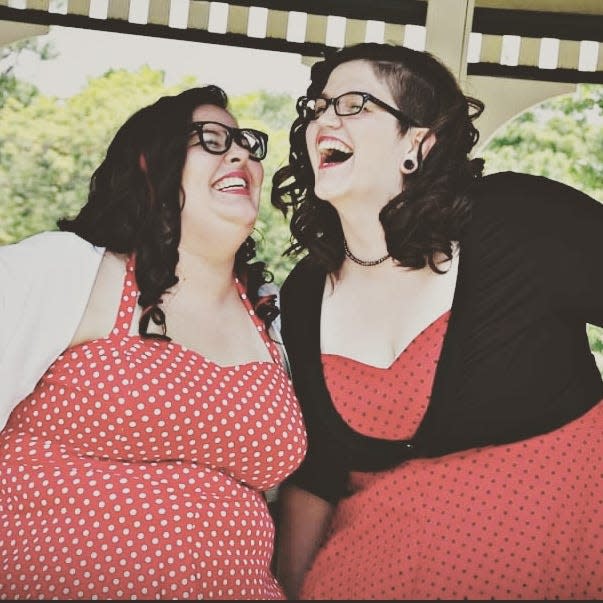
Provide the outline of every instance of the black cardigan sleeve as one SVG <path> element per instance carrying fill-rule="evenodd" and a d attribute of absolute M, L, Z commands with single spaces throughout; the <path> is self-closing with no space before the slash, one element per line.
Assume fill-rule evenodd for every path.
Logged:
<path fill-rule="evenodd" d="M 489 213 L 488 220 L 499 219 L 511 230 L 539 262 L 538 268 L 544 285 L 550 292 L 556 310 L 571 314 L 579 321 L 603 326 L 603 205 L 587 195 L 567 185 L 542 177 L 504 171 L 487 177 L 476 188 L 480 199 L 474 211 L 476 221 L 484 220 L 484 213 Z"/>

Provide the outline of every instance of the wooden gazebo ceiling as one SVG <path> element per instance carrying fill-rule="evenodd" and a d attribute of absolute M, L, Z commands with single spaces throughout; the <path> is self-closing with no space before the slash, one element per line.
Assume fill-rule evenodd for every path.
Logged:
<path fill-rule="evenodd" d="M 0 21 L 83 28 L 295 53 L 309 58 L 322 56 L 334 47 L 369 40 L 409 45 L 406 32 L 410 26 L 427 26 L 428 0 L 233 0 L 223 3 L 200 0 L 148 0 L 146 19 L 138 14 L 134 17 L 137 0 L 0 0 Z M 474 6 L 470 31 L 475 44 L 467 64 L 467 74 L 572 83 L 587 82 L 603 83 L 603 0 L 466 0 Z M 327 34 L 335 16 L 344 33 L 340 40 L 333 43 Z M 509 40 L 508 36 L 515 36 L 516 57 L 510 61 L 504 50 Z M 553 39 L 556 58 L 544 67 L 542 61 L 543 53 L 549 51 Z M 301 22 L 305 22 L 305 31 L 291 36 L 290 21 Z M 216 26 L 214 17 L 219 10 L 223 20 Z"/>

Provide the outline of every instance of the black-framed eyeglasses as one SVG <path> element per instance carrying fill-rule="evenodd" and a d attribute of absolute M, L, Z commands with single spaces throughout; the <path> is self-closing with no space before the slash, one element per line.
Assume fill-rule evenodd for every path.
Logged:
<path fill-rule="evenodd" d="M 330 105 L 333 105 L 336 114 L 340 116 L 348 116 L 357 114 L 361 112 L 368 101 L 373 103 L 388 112 L 400 121 L 413 126 L 419 125 L 416 121 L 397 109 L 382 101 L 369 93 L 356 91 L 350 91 L 333 98 L 326 98 L 322 97 L 314 98 L 309 98 L 305 96 L 300 97 L 297 102 L 297 109 L 299 114 L 302 118 L 310 121 L 317 119 L 327 111 Z"/>
<path fill-rule="evenodd" d="M 209 121 L 192 122 L 191 128 L 198 138 L 198 143 L 208 152 L 212 154 L 218 155 L 226 153 L 230 148 L 233 141 L 242 148 L 249 152 L 249 156 L 252 160 L 259 161 L 265 158 L 267 153 L 268 137 L 266 133 L 254 129 L 246 128 L 237 128 L 225 125 L 219 122 Z"/>

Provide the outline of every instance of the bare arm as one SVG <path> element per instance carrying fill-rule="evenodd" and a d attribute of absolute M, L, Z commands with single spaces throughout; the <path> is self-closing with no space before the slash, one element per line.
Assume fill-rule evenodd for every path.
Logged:
<path fill-rule="evenodd" d="M 305 574 L 309 568 L 324 537 L 334 508 L 332 504 L 306 491 L 295 486 L 286 486 L 279 492 L 279 532 L 277 548 L 277 575 L 289 599 L 297 599 Z"/>

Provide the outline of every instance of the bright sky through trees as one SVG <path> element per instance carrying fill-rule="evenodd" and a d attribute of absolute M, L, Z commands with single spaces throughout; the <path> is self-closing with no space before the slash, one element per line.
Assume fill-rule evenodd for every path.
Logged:
<path fill-rule="evenodd" d="M 15 72 L 18 77 L 36 85 L 42 93 L 66 98 L 80 91 L 86 84 L 88 78 L 100 76 L 108 70 L 122 68 L 133 71 L 145 64 L 165 72 L 167 82 L 177 82 L 187 75 L 196 76 L 200 84 L 213 83 L 220 85 L 231 95 L 244 93 L 261 89 L 273 92 L 285 92 L 295 96 L 303 95 L 308 82 L 310 68 L 302 63 L 300 55 L 252 49 L 116 33 L 53 26 L 48 34 L 39 39 L 51 41 L 59 55 L 56 59 L 41 62 L 32 53 L 23 53 Z"/>

